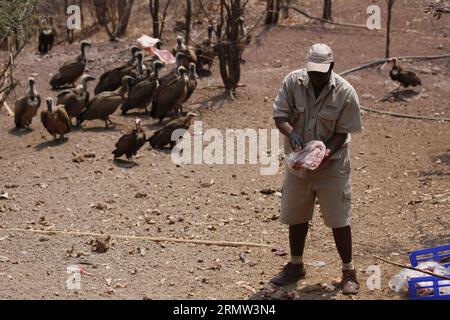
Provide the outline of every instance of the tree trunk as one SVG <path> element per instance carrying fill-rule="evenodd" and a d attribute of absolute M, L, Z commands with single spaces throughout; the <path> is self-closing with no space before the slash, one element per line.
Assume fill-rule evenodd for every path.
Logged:
<path fill-rule="evenodd" d="M 134 2 L 134 0 L 119 0 L 118 5 L 120 5 L 119 16 L 120 18 L 118 27 L 115 33 L 115 37 L 119 37 L 124 35 L 126 31 L 129 21 L 129 19 L 131 15 L 132 9 Z"/>
<path fill-rule="evenodd" d="M 385 58 L 389 58 L 390 56 L 390 34 L 391 28 L 392 12 L 392 8 L 394 4 L 395 0 L 387 0 L 388 13 L 387 26 L 386 45 L 386 49 Z"/>
<path fill-rule="evenodd" d="M 155 38 L 159 38 L 161 34 L 160 33 L 159 13 L 159 0 L 150 0 L 149 5 L 150 3 L 150 11 L 152 19 L 153 33 L 153 37 Z"/>
<path fill-rule="evenodd" d="M 185 42 L 188 46 L 189 45 L 190 39 L 191 29 L 192 11 L 192 1 L 190 0 L 186 0 L 186 25 Z"/>
<path fill-rule="evenodd" d="M 266 14 L 265 25 L 271 25 L 273 22 L 273 16 L 274 4 L 274 0 L 266 0 Z"/>
<path fill-rule="evenodd" d="M 267 10 L 265 22 L 266 25 L 277 24 L 278 24 L 281 7 L 281 0 L 267 0 L 267 5 L 266 10 Z"/>
<path fill-rule="evenodd" d="M 273 24 L 277 25 L 279 21 L 281 6 L 281 0 L 275 0 L 275 11 L 273 17 Z"/>
<path fill-rule="evenodd" d="M 332 0 L 324 0 L 323 17 L 321 17 L 325 20 L 333 21 L 332 20 Z"/>

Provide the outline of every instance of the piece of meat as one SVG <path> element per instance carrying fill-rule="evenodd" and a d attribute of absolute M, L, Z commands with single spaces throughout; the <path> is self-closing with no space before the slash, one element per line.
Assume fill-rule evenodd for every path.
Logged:
<path fill-rule="evenodd" d="M 160 60 L 166 64 L 172 64 L 176 63 L 176 59 L 175 58 L 171 52 L 167 50 L 160 50 L 156 48 L 156 44 L 161 40 L 144 35 L 136 41 L 141 45 L 141 47 L 146 50 L 146 52 L 150 55 L 156 55 Z"/>
<path fill-rule="evenodd" d="M 287 158 L 287 162 L 289 167 L 295 170 L 304 169 L 311 170 L 311 171 L 315 170 L 319 167 L 323 160 L 325 156 L 326 151 L 326 147 L 324 143 L 320 141 L 311 141 L 300 151 L 291 153 Z"/>

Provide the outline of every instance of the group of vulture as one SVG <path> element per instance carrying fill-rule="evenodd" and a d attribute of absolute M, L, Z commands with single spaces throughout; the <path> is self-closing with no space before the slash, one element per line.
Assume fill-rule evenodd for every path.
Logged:
<path fill-rule="evenodd" d="M 101 76 L 94 90 L 94 96 L 89 95 L 88 84 L 96 79 L 85 72 L 87 63 L 86 50 L 92 44 L 83 40 L 80 45 L 80 54 L 74 59 L 63 64 L 50 80 L 51 90 L 57 90 L 56 105 L 51 97 L 46 99 L 47 108 L 40 113 L 42 124 L 53 137 L 63 139 L 75 125 L 79 127 L 86 121 L 103 120 L 107 129 L 112 123 L 110 117 L 120 108 L 122 115 L 126 115 L 131 109 L 143 109 L 161 124 L 167 118 L 171 119 L 162 129 L 156 132 L 148 140 L 141 125 L 141 120 L 137 119 L 133 130 L 120 138 L 113 153 L 115 158 L 125 155 L 129 161 L 147 141 L 154 148 L 174 147 L 175 143 L 171 139 L 172 133 L 178 129 L 189 129 L 195 113 L 183 113 L 183 106 L 191 97 L 197 87 L 197 69 L 203 69 L 205 65 L 210 69 L 217 54 L 212 41 L 212 27 L 208 27 L 208 38 L 194 47 L 187 46 L 182 37 L 178 37 L 176 46 L 171 50 L 177 64 L 174 69 L 161 77 L 160 72 L 166 65 L 157 55 L 147 55 L 145 51 L 136 46 L 132 47 L 129 61 L 120 66 L 106 72 Z M 41 104 L 41 98 L 36 89 L 36 84 L 34 78 L 29 78 L 25 95 L 15 102 L 15 124 L 17 129 L 29 129 L 33 119 L 37 115 Z M 51 49 L 51 45 L 43 33 L 39 38 L 39 52 L 46 53 Z M 155 47 L 161 49 L 162 43 L 158 42 Z M 79 79 L 81 84 L 76 85 Z"/>

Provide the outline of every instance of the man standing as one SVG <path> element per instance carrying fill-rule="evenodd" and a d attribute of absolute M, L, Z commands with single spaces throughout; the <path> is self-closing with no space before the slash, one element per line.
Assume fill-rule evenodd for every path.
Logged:
<path fill-rule="evenodd" d="M 309 224 L 312 219 L 317 196 L 325 225 L 333 230 L 333 234 L 337 249 L 342 261 L 342 269 L 343 275 L 341 285 L 344 294 L 358 294 L 359 286 L 352 258 L 351 205 L 351 172 L 349 154 L 350 133 L 360 132 L 362 128 L 359 101 L 356 91 L 345 79 L 333 72 L 334 66 L 334 57 L 331 48 L 324 44 L 315 44 L 310 49 L 307 57 L 306 68 L 294 71 L 285 78 L 274 103 L 273 117 L 277 127 L 285 137 L 285 155 L 303 148 L 306 143 L 315 140 L 323 141 L 327 148 L 325 158 L 320 167 L 314 171 L 287 169 L 284 182 L 281 206 L 281 222 L 289 226 L 289 238 L 291 253 L 291 261 L 286 265 L 281 273 L 271 280 L 272 284 L 283 285 L 294 284 L 304 277 L 306 273 L 303 262 L 303 255 Z"/>

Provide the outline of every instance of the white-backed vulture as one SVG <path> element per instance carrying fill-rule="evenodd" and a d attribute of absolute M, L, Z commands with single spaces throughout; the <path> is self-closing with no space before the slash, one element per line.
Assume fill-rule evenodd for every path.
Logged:
<path fill-rule="evenodd" d="M 137 153 L 144 145 L 146 141 L 146 135 L 141 126 L 141 120 L 136 118 L 135 124 L 135 128 L 131 131 L 120 138 L 116 144 L 116 149 L 112 152 L 114 155 L 114 159 L 120 158 L 121 156 L 125 155 L 129 161 L 133 161 L 132 160 L 133 155 L 137 155 Z"/>
<path fill-rule="evenodd" d="M 109 117 L 116 112 L 119 107 L 125 102 L 129 93 L 130 88 L 133 84 L 135 80 L 129 76 L 125 76 L 122 80 L 122 85 L 117 90 L 110 92 L 103 92 L 96 96 L 92 98 L 88 104 L 87 108 L 81 113 L 77 120 L 80 125 L 87 120 L 103 120 L 107 129 L 112 122 Z"/>
<path fill-rule="evenodd" d="M 185 64 L 183 61 L 183 66 L 188 69 L 189 63 L 193 62 L 193 63 L 197 64 L 197 56 L 195 52 L 195 49 L 189 46 L 186 46 L 183 37 L 179 36 L 177 38 L 177 44 L 172 50 L 173 55 L 176 56 L 179 52 L 183 53 L 187 56 L 188 60 Z"/>
<path fill-rule="evenodd" d="M 29 78 L 28 82 L 28 86 L 25 95 L 16 101 L 15 106 L 15 124 L 17 129 L 26 128 L 24 129 L 29 129 L 33 119 L 37 114 L 39 108 L 41 104 L 41 98 L 35 88 L 35 81 L 33 78 Z"/>
<path fill-rule="evenodd" d="M 153 71 L 150 76 L 146 79 L 134 85 L 129 94 L 127 100 L 123 103 L 121 107 L 122 113 L 124 115 L 130 110 L 135 108 L 140 109 L 145 109 L 146 114 L 148 111 L 147 106 L 152 102 L 155 93 L 159 87 L 159 73 L 160 69 L 164 67 L 164 63 L 160 61 L 156 60 L 153 64 Z"/>
<path fill-rule="evenodd" d="M 208 36 L 201 44 L 196 46 L 195 49 L 196 54 L 197 58 L 197 68 L 199 69 L 203 69 L 204 65 L 208 65 L 208 70 L 211 70 L 212 64 L 213 66 L 214 59 L 217 55 L 214 49 L 214 48 L 212 40 L 213 26 L 209 25 L 208 30 Z"/>
<path fill-rule="evenodd" d="M 175 131 L 180 129 L 183 130 L 188 130 L 192 122 L 193 118 L 198 115 L 193 113 L 188 113 L 185 117 L 181 117 L 171 121 L 163 128 L 155 132 L 148 140 L 152 148 L 158 149 L 162 149 L 169 145 L 171 149 L 178 143 L 172 140 L 172 136 Z"/>
<path fill-rule="evenodd" d="M 176 78 L 168 82 L 163 84 L 162 82 L 154 97 L 153 102 L 151 116 L 155 119 L 159 119 L 160 123 L 166 118 L 180 110 L 181 106 L 185 99 L 187 95 L 188 91 L 187 84 L 189 80 L 187 73 L 188 73 L 188 70 L 182 66 L 179 66 Z"/>
<path fill-rule="evenodd" d="M 43 110 L 41 113 L 41 121 L 43 125 L 47 130 L 49 134 L 53 136 L 56 141 L 58 134 L 63 141 L 64 139 L 64 135 L 69 133 L 71 130 L 70 119 L 62 105 L 55 108 L 53 108 L 53 98 L 47 98 L 47 110 Z"/>
<path fill-rule="evenodd" d="M 72 87 L 75 87 L 75 83 L 84 72 L 86 67 L 86 61 L 85 48 L 91 46 L 90 42 L 85 41 L 81 41 L 80 48 L 81 52 L 75 60 L 68 61 L 61 66 L 59 70 L 53 77 L 50 82 L 53 90 L 58 89 L 66 85 L 72 85 Z"/>
<path fill-rule="evenodd" d="M 132 76 L 131 74 L 134 70 L 136 66 L 137 58 L 136 56 L 138 52 L 143 51 L 139 47 L 133 46 L 131 49 L 131 58 L 128 62 L 123 65 L 113 69 L 106 72 L 101 76 L 97 85 L 94 90 L 95 95 L 99 94 L 106 91 L 110 92 L 118 89 L 121 85 L 122 78 L 125 76 Z"/>

